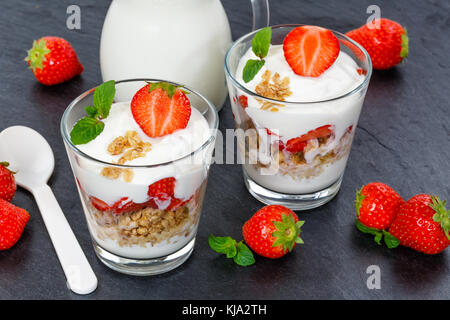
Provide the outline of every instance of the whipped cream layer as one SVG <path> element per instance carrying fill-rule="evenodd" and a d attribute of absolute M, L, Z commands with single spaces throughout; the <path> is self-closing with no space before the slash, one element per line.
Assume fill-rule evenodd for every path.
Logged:
<path fill-rule="evenodd" d="M 365 76 L 358 73 L 358 65 L 349 55 L 341 50 L 338 57 L 331 67 L 318 77 L 306 77 L 295 74 L 285 59 L 282 45 L 271 45 L 268 54 L 264 59 L 265 63 L 254 79 L 247 83 L 243 81 L 242 76 L 244 67 L 249 59 L 258 59 L 250 47 L 240 61 L 236 73 L 236 78 L 244 87 L 253 92 L 258 84 L 262 81 L 262 76 L 266 70 L 270 70 L 272 74 L 276 72 L 280 75 L 281 79 L 288 77 L 290 80 L 290 86 L 292 94 L 286 98 L 286 101 L 297 102 L 306 102 L 326 100 L 340 96 L 351 91 L 360 85 L 364 80 Z"/>
<path fill-rule="evenodd" d="M 168 164 L 147 168 L 130 168 L 133 172 L 133 178 L 131 182 L 124 181 L 122 177 L 115 179 L 110 179 L 101 175 L 101 171 L 106 165 L 81 157 L 72 162 L 73 169 L 82 189 L 90 196 L 94 196 L 110 205 L 125 197 L 136 203 L 142 203 L 148 201 L 149 197 L 147 193 L 149 185 L 164 178 L 171 177 L 176 178 L 175 191 L 175 197 L 185 200 L 189 199 L 201 185 L 207 175 L 207 166 L 205 162 L 210 156 L 211 148 L 206 148 L 192 157 L 188 157 Z M 200 148 L 211 137 L 211 131 L 205 117 L 195 108 L 191 107 L 191 116 L 186 128 L 176 131 L 172 134 L 157 138 L 150 138 L 143 132 L 135 121 L 131 113 L 130 102 L 112 104 L 109 116 L 104 121 L 105 127 L 102 133 L 95 139 L 86 144 L 76 146 L 83 152 L 96 159 L 111 163 L 117 162 L 121 155 L 114 156 L 108 153 L 107 148 L 112 141 L 119 136 L 124 136 L 127 131 L 136 131 L 141 141 L 151 143 L 151 150 L 144 156 L 125 163 L 127 165 L 155 165 L 179 159 Z M 161 210 L 168 205 L 161 204 Z"/>

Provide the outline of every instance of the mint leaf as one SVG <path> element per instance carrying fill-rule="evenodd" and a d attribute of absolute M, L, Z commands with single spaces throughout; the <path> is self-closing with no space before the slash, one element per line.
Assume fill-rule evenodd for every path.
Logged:
<path fill-rule="evenodd" d="M 149 83 L 150 85 L 149 92 L 150 92 L 158 88 L 160 88 L 164 90 L 168 94 L 169 98 L 172 98 L 178 88 L 180 88 L 183 86 L 179 86 L 175 85 L 165 82 L 157 82 L 155 83 Z M 189 93 L 183 90 L 184 93 L 187 94 Z"/>
<path fill-rule="evenodd" d="M 99 114 L 99 110 L 94 106 L 87 106 L 85 109 L 86 112 L 89 116 L 94 118 L 98 116 Z"/>
<path fill-rule="evenodd" d="M 93 102 L 98 111 L 99 116 L 103 119 L 107 117 L 109 114 L 110 109 L 114 99 L 115 93 L 115 81 L 111 80 L 101 84 L 101 85 L 97 87 L 94 93 Z"/>
<path fill-rule="evenodd" d="M 238 244 L 232 237 L 216 237 L 211 234 L 208 239 L 208 243 L 213 250 L 219 253 L 225 254 L 229 258 L 233 258 L 235 263 L 241 266 L 248 266 L 254 264 L 255 260 L 253 254 L 249 248 L 241 241 Z"/>
<path fill-rule="evenodd" d="M 110 109 L 114 99 L 115 93 L 115 80 L 110 80 L 99 85 L 94 91 L 93 104 L 95 105 L 85 107 L 85 110 L 88 116 L 81 119 L 74 125 L 70 134 L 71 140 L 75 145 L 87 143 L 96 138 L 104 129 L 104 124 L 101 120 L 105 118 L 109 115 Z"/>
<path fill-rule="evenodd" d="M 272 34 L 272 30 L 271 27 L 266 27 L 257 32 L 254 37 L 252 41 L 252 50 L 255 54 L 255 55 L 261 59 L 262 59 L 267 56 L 269 50 L 271 39 Z"/>
<path fill-rule="evenodd" d="M 236 241 L 230 237 L 216 237 L 211 234 L 208 239 L 208 242 L 211 248 L 215 251 L 219 253 L 226 254 L 227 258 L 232 258 L 237 254 Z"/>
<path fill-rule="evenodd" d="M 388 248 L 391 248 L 389 249 L 395 248 L 400 245 L 400 240 L 398 239 L 394 236 L 388 232 L 386 231 L 383 232 L 384 236 L 384 241 Z"/>
<path fill-rule="evenodd" d="M 247 83 L 252 80 L 259 71 L 264 66 L 265 62 L 264 60 L 255 60 L 252 59 L 248 60 L 243 70 L 243 79 L 245 83 Z"/>
<path fill-rule="evenodd" d="M 70 135 L 72 143 L 76 145 L 80 144 L 84 144 L 94 139 L 103 131 L 104 127 L 104 123 L 94 118 L 90 117 L 84 117 L 77 122 L 73 128 Z"/>
<path fill-rule="evenodd" d="M 253 254 L 249 248 L 248 248 L 242 241 L 237 244 L 237 253 L 233 258 L 234 262 L 239 265 L 242 266 L 249 266 L 255 263 L 255 260 Z"/>

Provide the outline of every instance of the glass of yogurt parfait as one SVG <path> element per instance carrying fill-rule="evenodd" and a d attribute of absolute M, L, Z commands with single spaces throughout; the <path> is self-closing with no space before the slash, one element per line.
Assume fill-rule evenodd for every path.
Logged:
<path fill-rule="evenodd" d="M 119 272 L 135 275 L 152 275 L 172 270 L 186 261 L 193 251 L 218 124 L 217 110 L 208 100 L 198 93 L 174 83 L 151 79 L 133 79 L 115 82 L 109 81 L 80 95 L 66 109 L 61 122 L 61 131 L 96 254 L 105 265 Z M 134 96 L 126 97 L 121 102 L 114 98 L 116 88 L 136 87 L 137 82 L 141 88 Z"/>
<path fill-rule="evenodd" d="M 332 199 L 339 190 L 372 70 L 370 58 L 364 48 L 341 33 L 314 26 L 294 25 L 277 25 L 252 32 L 238 39 L 227 52 L 225 66 L 231 105 L 237 133 L 239 159 L 242 163 L 245 184 L 250 193 L 257 199 L 266 204 L 282 204 L 294 210 L 307 210 L 323 205 Z"/>

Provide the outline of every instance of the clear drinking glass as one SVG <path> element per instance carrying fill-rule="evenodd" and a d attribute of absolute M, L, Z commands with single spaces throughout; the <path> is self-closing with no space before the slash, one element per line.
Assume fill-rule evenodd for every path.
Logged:
<path fill-rule="evenodd" d="M 294 210 L 306 210 L 320 206 L 331 200 L 339 190 L 371 74 L 372 70 L 371 60 L 364 48 L 341 33 L 332 31 L 340 42 L 341 50 L 349 55 L 357 64 L 365 78 L 361 84 L 354 89 L 335 98 L 324 100 L 320 98 L 310 101 L 291 102 L 269 99 L 247 89 L 238 80 L 236 74 L 240 60 L 250 47 L 257 30 L 238 39 L 227 52 L 225 60 L 225 69 L 231 104 L 237 130 L 239 158 L 242 163 L 245 184 L 250 193 L 257 199 L 266 204 L 282 204 Z M 314 127 L 333 131 L 326 139 L 310 139 L 304 152 L 293 154 L 286 152 L 283 142 L 277 133 L 290 128 L 298 130 L 299 135 L 305 134 Z M 278 25 L 272 27 L 272 45 L 280 45 L 287 34 L 299 25 Z M 321 150 L 315 157 L 307 158 L 308 147 Z M 256 107 L 248 107 L 252 103 Z"/>
<path fill-rule="evenodd" d="M 201 112 L 209 126 L 209 138 L 197 149 L 190 154 L 169 162 L 150 165 L 122 165 L 101 161 L 82 152 L 70 139 L 70 132 L 75 123 L 85 115 L 85 107 L 93 104 L 94 88 L 77 97 L 68 107 L 64 113 L 61 123 L 61 132 L 72 169 L 96 255 L 105 265 L 119 272 L 136 275 L 149 275 L 162 273 L 174 269 L 188 259 L 193 250 L 213 151 L 218 124 L 218 116 L 215 107 L 204 97 L 191 89 L 184 87 L 192 106 Z M 173 205 L 161 204 L 160 200 L 154 199 L 147 195 L 149 187 L 155 180 L 175 176 L 177 185 L 185 196 Z M 121 179 L 109 179 L 100 174 L 104 168 L 120 171 L 134 176 L 130 183 Z M 130 79 L 116 82 L 116 88 L 126 89 L 127 86 L 135 86 L 138 81 L 143 88 L 147 81 L 156 82 L 162 80 L 146 79 Z M 124 97 L 124 101 L 131 101 L 131 97 Z"/>

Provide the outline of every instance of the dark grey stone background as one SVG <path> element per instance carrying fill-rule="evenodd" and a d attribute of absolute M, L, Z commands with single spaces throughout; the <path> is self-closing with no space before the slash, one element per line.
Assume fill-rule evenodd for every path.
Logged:
<path fill-rule="evenodd" d="M 241 268 L 208 248 L 207 240 L 208 234 L 229 235 L 241 240 L 241 225 L 263 205 L 251 197 L 244 186 L 239 165 L 216 165 L 212 168 L 195 250 L 191 258 L 180 268 L 164 275 L 142 278 L 123 275 L 106 268 L 95 257 L 72 175 L 59 132 L 59 121 L 66 106 L 79 94 L 101 82 L 99 67 L 99 42 L 102 24 L 110 1 L 66 0 L 2 0 L 0 4 L 0 130 L 12 125 L 25 125 L 34 128 L 47 138 L 55 153 L 56 169 L 50 183 L 99 280 L 98 290 L 85 298 L 73 294 L 66 288 L 64 276 L 34 200 L 28 192 L 19 189 L 13 202 L 31 212 L 31 218 L 21 239 L 14 248 L 0 253 L 0 299 L 432 299 L 450 299 L 450 251 L 434 256 L 426 256 L 403 247 L 392 250 L 375 244 L 369 236 L 359 233 L 354 226 L 354 192 L 363 184 L 373 181 L 383 181 L 394 187 L 406 199 L 417 193 L 432 193 L 450 199 L 449 144 L 450 2 L 445 0 L 369 0 L 271 0 L 271 24 L 290 23 L 316 24 L 344 32 L 363 24 L 367 18 L 366 9 L 371 4 L 379 4 L 383 16 L 397 20 L 407 27 L 410 38 L 410 55 L 406 63 L 390 71 L 373 73 L 341 191 L 333 201 L 319 209 L 299 213 L 300 218 L 306 220 L 302 237 L 306 243 L 281 260 L 273 260 L 257 257 L 255 266 Z M 83 75 L 61 85 L 46 88 L 37 83 L 23 60 L 33 40 L 45 35 L 63 36 L 72 43 L 85 67 Z M 224 0 L 223 4 L 228 14 L 234 39 L 249 31 L 251 24 L 251 2 L 242 0 Z M 82 29 L 76 32 L 66 29 L 66 9 L 69 4 L 79 4 L 82 14 Z M 381 290 L 367 290 L 366 267 L 377 264 L 381 269 Z M 228 100 L 220 115 L 221 130 L 234 127 Z"/>

